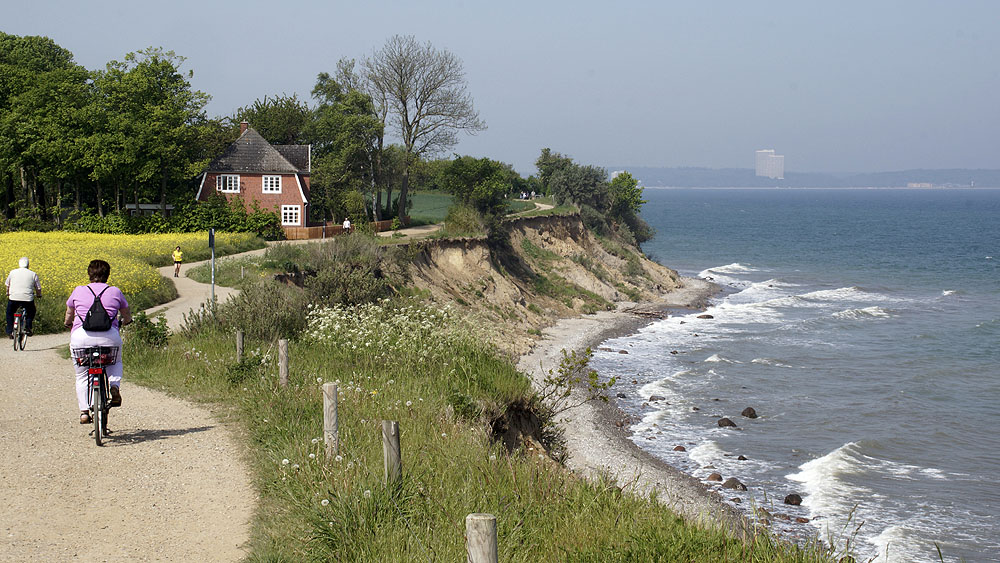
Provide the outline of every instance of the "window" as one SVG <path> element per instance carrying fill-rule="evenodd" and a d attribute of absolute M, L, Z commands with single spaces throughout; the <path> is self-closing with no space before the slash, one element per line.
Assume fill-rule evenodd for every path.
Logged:
<path fill-rule="evenodd" d="M 265 175 L 262 179 L 262 193 L 274 193 L 281 194 L 281 176 L 275 175 Z"/>
<path fill-rule="evenodd" d="M 217 176 L 217 191 L 224 193 L 240 193 L 240 175 L 232 175 L 224 174 Z"/>
<path fill-rule="evenodd" d="M 300 206 L 296 205 L 283 205 L 281 208 L 282 225 L 287 225 L 296 226 L 300 225 Z"/>

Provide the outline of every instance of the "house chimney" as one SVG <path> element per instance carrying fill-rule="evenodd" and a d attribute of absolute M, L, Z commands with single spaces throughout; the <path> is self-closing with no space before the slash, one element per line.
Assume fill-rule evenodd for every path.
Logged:
<path fill-rule="evenodd" d="M 245 133 L 249 125 L 247 121 L 241 121 L 240 125 L 241 136 L 244 132 Z"/>

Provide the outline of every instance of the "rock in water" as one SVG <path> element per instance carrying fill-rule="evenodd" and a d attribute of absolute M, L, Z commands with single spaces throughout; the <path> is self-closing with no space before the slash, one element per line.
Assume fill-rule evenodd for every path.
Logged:
<path fill-rule="evenodd" d="M 665 401 L 665 396 L 655 395 L 651 395 L 648 399 L 649 402 Z"/>
<path fill-rule="evenodd" d="M 722 485 L 723 488 L 743 491 L 747 491 L 747 487 L 735 477 L 731 477 L 725 481 Z"/>
<path fill-rule="evenodd" d="M 801 504 L 802 500 L 801 496 L 797 494 L 788 494 L 784 499 L 785 504 L 793 505 L 797 506 Z"/>
<path fill-rule="evenodd" d="M 625 350 L 619 350 L 618 354 L 629 354 L 629 352 Z"/>
<path fill-rule="evenodd" d="M 678 445 L 673 448 L 673 451 L 683 452 L 687 451 L 685 447 L 681 445 Z"/>
<path fill-rule="evenodd" d="M 748 460 L 748 458 L 743 455 L 739 455 L 737 458 L 737 460 L 742 461 Z"/>
<path fill-rule="evenodd" d="M 738 427 L 730 418 L 723 417 L 718 420 L 718 427 Z"/>
<path fill-rule="evenodd" d="M 627 398 L 626 394 L 622 393 L 618 393 L 617 396 L 619 398 L 623 399 Z"/>
<path fill-rule="evenodd" d="M 699 319 L 714 319 L 714 316 L 710 314 L 703 314 L 696 317 Z"/>
<path fill-rule="evenodd" d="M 714 472 L 708 476 L 707 480 L 709 481 L 720 482 L 723 480 L 721 475 L 716 472 Z"/>
<path fill-rule="evenodd" d="M 746 407 L 741 413 L 742 416 L 753 419 L 757 418 L 758 416 L 754 408 L 752 407 Z"/>

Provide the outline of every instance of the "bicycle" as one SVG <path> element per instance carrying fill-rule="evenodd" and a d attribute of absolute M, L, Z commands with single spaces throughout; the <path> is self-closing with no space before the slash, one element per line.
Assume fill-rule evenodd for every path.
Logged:
<path fill-rule="evenodd" d="M 88 402 L 92 420 L 94 425 L 93 435 L 97 446 L 102 446 L 105 438 L 111 433 L 108 429 L 108 416 L 111 406 L 110 387 L 106 367 L 115 364 L 118 360 L 120 349 L 115 346 L 94 346 L 85 348 L 76 348 L 72 350 L 72 355 L 79 366 L 87 366 L 89 375 L 88 394 Z"/>
<path fill-rule="evenodd" d="M 14 313 L 14 318 L 12 330 L 13 342 L 14 351 L 24 350 L 27 338 L 27 335 L 23 320 L 26 315 L 26 311 L 23 306 L 19 306 Z"/>

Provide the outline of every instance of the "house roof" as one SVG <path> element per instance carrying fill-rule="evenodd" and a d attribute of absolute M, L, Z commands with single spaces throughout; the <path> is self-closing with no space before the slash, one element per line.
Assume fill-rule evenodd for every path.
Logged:
<path fill-rule="evenodd" d="M 309 145 L 282 145 L 272 146 L 254 128 L 248 127 L 235 142 L 229 145 L 221 155 L 209 163 L 206 170 L 210 172 L 257 173 L 310 173 Z"/>

